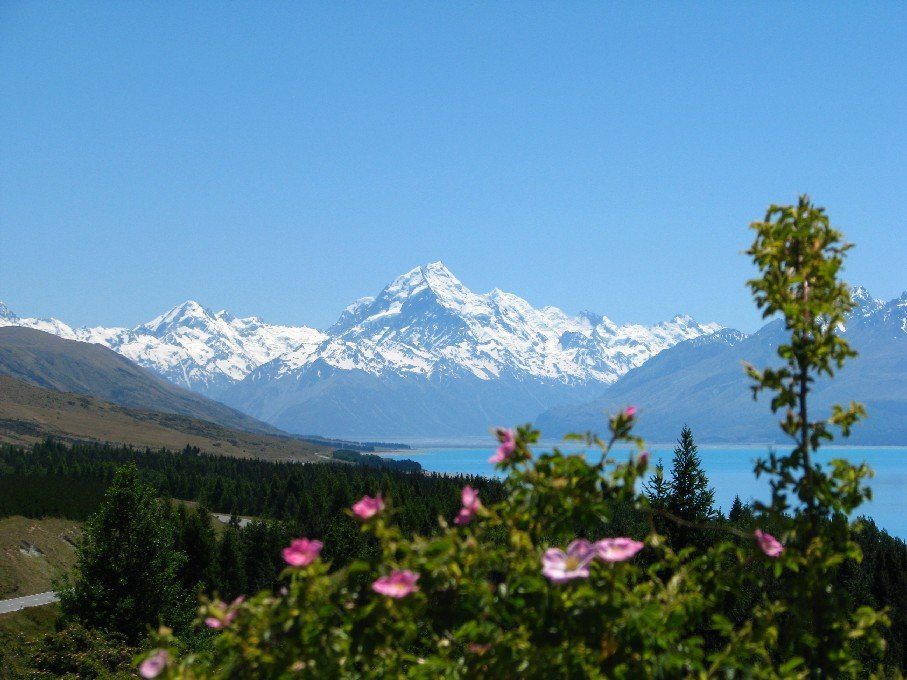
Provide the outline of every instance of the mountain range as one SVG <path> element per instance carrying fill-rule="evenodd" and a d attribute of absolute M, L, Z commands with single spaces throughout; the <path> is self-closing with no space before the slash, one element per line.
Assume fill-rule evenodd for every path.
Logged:
<path fill-rule="evenodd" d="M 0 301 L 0 326 L 21 326 L 44 331 L 66 339 L 103 345 L 162 376 L 174 384 L 212 396 L 225 386 L 242 379 L 254 368 L 289 351 L 308 346 L 315 346 L 325 338 L 323 334 L 311 328 L 266 324 L 257 317 L 237 318 L 225 310 L 214 312 L 190 300 L 135 328 L 111 327 L 73 327 L 56 319 L 20 318 Z"/>
<path fill-rule="evenodd" d="M 759 368 L 778 364 L 777 346 L 786 340 L 782 321 L 773 320 L 751 335 L 728 329 L 677 344 L 629 372 L 591 401 L 579 406 L 551 408 L 534 420 L 546 435 L 561 435 L 568 432 L 601 431 L 605 425 L 604 414 L 634 404 L 639 412 L 638 433 L 654 442 L 673 441 L 684 424 L 690 425 L 700 441 L 718 443 L 786 442 L 763 394 L 754 402 L 742 365 L 745 360 Z M 907 440 L 907 293 L 887 302 L 872 297 L 864 288 L 856 288 L 852 293 L 859 306 L 849 317 L 843 335 L 860 354 L 847 363 L 833 380 L 821 379 L 812 388 L 811 406 L 814 414 L 828 413 L 831 403 L 864 402 L 869 417 L 855 428 L 849 443 L 872 445 L 903 445 Z"/>
<path fill-rule="evenodd" d="M 679 342 L 714 333 L 721 326 L 680 316 L 655 325 L 617 324 L 601 314 L 584 312 L 573 317 L 554 307 L 535 308 L 520 297 L 496 289 L 484 295 L 470 291 L 440 261 L 415 268 L 394 280 L 375 297 L 362 298 L 345 309 L 329 329 L 272 325 L 255 318 L 237 318 L 225 311 L 213 312 L 191 300 L 136 328 L 74 328 L 58 320 L 21 318 L 0 303 L 0 324 L 42 330 L 69 339 L 103 345 L 175 383 L 219 400 L 287 431 L 352 437 L 373 436 L 455 436 L 485 433 L 490 425 L 525 420 L 552 406 L 589 400 L 622 375 Z"/>

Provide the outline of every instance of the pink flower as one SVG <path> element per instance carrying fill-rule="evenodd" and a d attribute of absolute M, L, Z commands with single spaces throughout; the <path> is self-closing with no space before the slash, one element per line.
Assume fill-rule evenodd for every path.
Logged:
<path fill-rule="evenodd" d="M 226 612 L 222 617 L 210 616 L 205 619 L 205 623 L 209 628 L 216 629 L 224 628 L 230 625 L 236 617 L 238 608 L 245 600 L 245 596 L 239 596 L 226 608 Z"/>
<path fill-rule="evenodd" d="M 296 567 L 300 567 L 308 565 L 317 559 L 323 546 L 323 542 L 316 540 L 310 540 L 306 538 L 300 538 L 292 541 L 290 546 L 282 550 L 283 558 L 287 564 Z"/>
<path fill-rule="evenodd" d="M 497 433 L 500 444 L 494 455 L 489 458 L 488 462 L 496 464 L 502 462 L 512 454 L 516 447 L 516 443 L 514 433 L 512 429 L 506 429 L 498 428 Z"/>
<path fill-rule="evenodd" d="M 404 598 L 419 589 L 416 583 L 421 576 L 417 573 L 407 570 L 394 570 L 391 575 L 378 578 L 372 585 L 372 589 L 378 593 L 396 599 Z"/>
<path fill-rule="evenodd" d="M 454 519 L 454 524 L 459 525 L 463 525 L 467 524 L 473 520 L 475 516 L 475 512 L 464 507 L 460 509 L 457 515 Z"/>
<path fill-rule="evenodd" d="M 353 511 L 356 516 L 364 520 L 372 517 L 384 509 L 384 504 L 381 495 L 377 494 L 374 498 L 367 495 L 352 506 Z"/>
<path fill-rule="evenodd" d="M 169 660 L 169 655 L 167 651 L 163 649 L 157 649 L 147 658 L 140 664 L 139 671 L 140 675 L 144 678 L 155 678 L 164 670 Z"/>
<path fill-rule="evenodd" d="M 636 410 L 637 410 L 635 406 L 629 406 L 624 409 L 624 414 L 626 418 L 630 419 L 634 418 L 636 414 Z"/>
<path fill-rule="evenodd" d="M 461 501 L 464 508 L 477 509 L 480 505 L 478 491 L 472 488 L 468 485 L 465 485 L 461 492 Z"/>
<path fill-rule="evenodd" d="M 760 549 L 769 557 L 776 558 L 780 556 L 784 549 L 784 545 L 773 536 L 758 529 L 755 532 L 756 541 Z"/>
<path fill-rule="evenodd" d="M 581 539 L 571 542 L 566 552 L 558 548 L 549 548 L 542 557 L 542 574 L 554 583 L 563 583 L 576 578 L 586 578 L 589 574 L 588 566 L 595 555 L 594 546 L 588 541 Z"/>
<path fill-rule="evenodd" d="M 648 451 L 643 451 L 639 456 L 639 462 L 643 464 L 648 464 L 648 463 L 650 456 L 650 452 Z"/>
<path fill-rule="evenodd" d="M 462 507 L 454 521 L 455 524 L 462 525 L 469 523 L 475 516 L 477 511 L 481 505 L 478 496 L 478 492 L 468 485 L 463 488 L 461 493 Z"/>
<path fill-rule="evenodd" d="M 625 537 L 619 537 L 615 538 L 608 538 L 597 541 L 594 545 L 594 549 L 597 557 L 603 561 L 608 562 L 619 562 L 629 560 L 639 552 L 645 545 L 641 542 Z"/>

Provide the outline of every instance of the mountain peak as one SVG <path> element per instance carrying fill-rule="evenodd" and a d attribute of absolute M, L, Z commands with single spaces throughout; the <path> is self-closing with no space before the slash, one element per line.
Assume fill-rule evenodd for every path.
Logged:
<path fill-rule="evenodd" d="M 12 310 L 1 301 L 0 302 L 0 321 L 16 322 L 20 319 Z"/>
<path fill-rule="evenodd" d="M 425 272 L 437 273 L 438 275 L 453 276 L 453 275 L 447 267 L 440 259 L 426 264 L 421 267 Z"/>
<path fill-rule="evenodd" d="M 214 320 L 216 316 L 195 300 L 190 299 L 172 308 L 163 314 L 140 326 L 144 330 L 153 333 L 164 331 L 176 324 L 184 325 L 188 322 Z"/>
<path fill-rule="evenodd" d="M 885 305 L 884 301 L 876 299 L 869 293 L 867 289 L 861 285 L 852 287 L 851 292 L 852 299 L 856 303 L 857 308 L 853 313 L 854 316 L 859 316 L 868 317 L 881 309 Z"/>
<path fill-rule="evenodd" d="M 382 291 L 381 298 L 404 298 L 412 296 L 426 289 L 430 289 L 440 298 L 462 298 L 472 294 L 440 260 L 426 264 L 418 266 L 399 276 Z"/>

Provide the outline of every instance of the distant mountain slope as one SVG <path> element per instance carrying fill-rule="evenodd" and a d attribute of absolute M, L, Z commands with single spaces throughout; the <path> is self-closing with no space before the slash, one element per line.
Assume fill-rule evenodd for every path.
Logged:
<path fill-rule="evenodd" d="M 67 339 L 100 344 L 159 374 L 175 384 L 212 396 L 226 385 L 244 377 L 254 368 L 289 351 L 315 346 L 324 339 L 324 333 L 305 326 L 298 327 L 267 324 L 257 317 L 237 318 L 225 310 L 214 312 L 190 300 L 141 325 L 131 329 L 115 327 L 73 328 L 58 319 L 20 318 L 0 301 L 0 326 L 14 325 L 45 331 Z"/>
<path fill-rule="evenodd" d="M 234 430 L 209 422 L 179 415 L 127 408 L 88 396 L 44 389 L 10 377 L 0 376 L 0 443 L 27 444 L 50 437 L 62 441 L 87 441 L 176 450 L 180 450 L 187 445 L 196 446 L 205 452 L 231 456 L 284 460 L 316 461 L 330 456 L 331 449 L 290 438 Z"/>
<path fill-rule="evenodd" d="M 230 428 L 267 434 L 284 434 L 275 428 L 224 405 L 189 391 L 181 389 L 156 376 L 113 351 L 99 345 L 64 339 L 43 331 L 14 326 L 0 328 L 0 375 L 5 375 L 50 390 L 88 395 L 126 407 L 178 414 L 209 421 Z"/>
<path fill-rule="evenodd" d="M 776 320 L 749 337 L 736 331 L 724 330 L 713 335 L 680 343 L 630 372 L 603 392 L 599 398 L 582 406 L 551 409 L 537 418 L 536 424 L 547 437 L 573 431 L 604 430 L 604 414 L 631 404 L 638 406 L 640 415 L 639 433 L 652 441 L 671 442 L 685 423 L 690 425 L 701 442 L 781 442 L 785 440 L 764 398 L 754 403 L 741 363 L 745 360 L 759 367 L 777 364 L 776 347 L 785 338 L 782 323 Z M 816 383 L 812 401 L 814 412 L 826 412 L 833 402 L 863 401 L 869 410 L 869 418 L 855 429 L 851 444 L 907 444 L 907 293 L 888 303 L 872 299 L 863 289 L 854 291 L 861 306 L 847 322 L 846 337 L 860 354 L 833 380 Z"/>
<path fill-rule="evenodd" d="M 498 290 L 482 295 L 470 291 L 440 261 L 416 268 L 392 281 L 376 298 L 363 298 L 347 308 L 317 348 L 290 352 L 258 368 L 223 393 L 224 401 L 293 432 L 315 431 L 340 436 L 405 436 L 482 434 L 492 424 L 529 418 L 547 405 L 575 402 L 589 397 L 627 371 L 678 342 L 718 330 L 717 324 L 701 325 L 684 315 L 651 327 L 615 324 L 604 316 L 586 312 L 573 318 L 555 307 L 535 308 L 519 297 Z"/>

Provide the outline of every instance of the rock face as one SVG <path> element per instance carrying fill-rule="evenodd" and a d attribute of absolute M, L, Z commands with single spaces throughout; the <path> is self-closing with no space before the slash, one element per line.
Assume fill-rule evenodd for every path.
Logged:
<path fill-rule="evenodd" d="M 742 366 L 744 360 L 761 367 L 777 364 L 776 346 L 786 338 L 781 321 L 773 321 L 751 336 L 727 329 L 705 337 L 682 342 L 628 373 L 593 400 L 578 407 L 548 409 L 535 422 L 546 435 L 559 435 L 570 431 L 604 430 L 604 414 L 634 403 L 640 412 L 639 433 L 656 442 L 673 441 L 685 423 L 692 427 L 698 441 L 715 443 L 786 442 L 764 396 L 754 403 Z M 827 413 L 831 403 L 865 402 L 870 416 L 854 430 L 850 443 L 871 445 L 902 444 L 907 440 L 907 294 L 888 302 L 872 298 L 863 288 L 856 288 L 853 296 L 861 306 L 851 314 L 843 334 L 859 353 L 833 380 L 819 380 L 813 388 L 812 409 L 815 414 Z"/>

